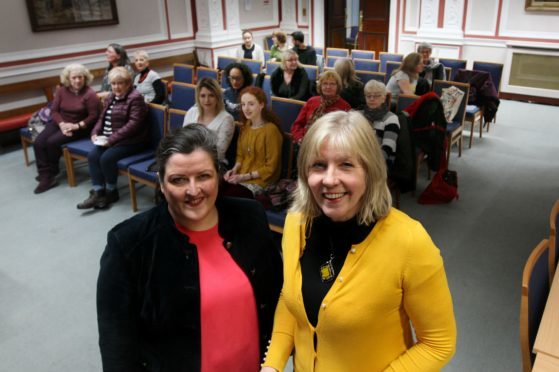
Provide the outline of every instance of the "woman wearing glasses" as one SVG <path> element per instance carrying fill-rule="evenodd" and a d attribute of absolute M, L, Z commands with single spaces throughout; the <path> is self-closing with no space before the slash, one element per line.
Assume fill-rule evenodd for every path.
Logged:
<path fill-rule="evenodd" d="M 225 105 L 225 109 L 233 116 L 235 120 L 239 120 L 240 109 L 239 94 L 245 87 L 252 85 L 253 79 L 250 69 L 245 65 L 241 63 L 232 63 L 227 66 L 224 71 L 228 87 L 223 93 L 223 97 Z"/>
<path fill-rule="evenodd" d="M 274 96 L 299 100 L 305 100 L 308 98 L 309 82 L 306 71 L 300 66 L 297 53 L 292 50 L 288 50 L 283 53 L 282 57 L 281 66 L 274 71 L 271 76 L 271 88 Z"/>

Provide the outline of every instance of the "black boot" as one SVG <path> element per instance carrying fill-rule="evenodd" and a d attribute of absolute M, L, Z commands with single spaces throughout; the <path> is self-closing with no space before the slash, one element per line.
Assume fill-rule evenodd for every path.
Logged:
<path fill-rule="evenodd" d="M 82 202 L 77 205 L 78 210 L 79 209 L 89 209 L 97 206 L 98 203 L 105 198 L 105 190 L 103 189 L 97 191 L 93 189 L 92 189 L 88 198 Z"/>
<path fill-rule="evenodd" d="M 114 189 L 106 192 L 104 197 L 101 197 L 95 205 L 96 210 L 97 209 L 103 209 L 107 208 L 111 205 L 110 204 L 114 203 L 119 200 L 119 194 L 118 189 Z"/>

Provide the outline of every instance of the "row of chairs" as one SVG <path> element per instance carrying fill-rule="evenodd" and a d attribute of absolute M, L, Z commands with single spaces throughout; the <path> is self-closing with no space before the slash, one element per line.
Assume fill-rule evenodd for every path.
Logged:
<path fill-rule="evenodd" d="M 521 303 L 520 310 L 520 338 L 523 367 L 523 372 L 531 371 L 535 358 L 533 351 L 534 344 L 549 292 L 557 267 L 559 256 L 559 244 L 557 232 L 557 228 L 559 221 L 559 200 L 557 200 L 552 208 L 549 221 L 550 227 L 550 234 L 548 239 L 543 239 L 532 251 L 525 264 L 522 277 Z"/>

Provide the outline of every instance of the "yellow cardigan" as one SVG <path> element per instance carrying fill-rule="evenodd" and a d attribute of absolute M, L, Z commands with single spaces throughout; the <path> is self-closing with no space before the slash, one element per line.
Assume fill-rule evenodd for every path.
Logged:
<path fill-rule="evenodd" d="M 305 243 L 305 228 L 301 214 L 287 214 L 283 235 L 284 283 L 275 316 L 272 339 L 263 366 L 269 366 L 281 371 L 293 349 L 295 372 L 408 371 L 438 371 L 447 363 L 455 352 L 456 328 L 452 302 L 440 253 L 421 224 L 399 211 L 392 208 L 388 216 L 378 221 L 372 231 L 363 242 L 352 247 L 338 276 L 324 299 L 319 312 L 316 330 L 307 320 L 301 292 L 302 278 L 299 259 Z M 413 339 L 410 321 L 413 325 L 418 342 Z M 316 353 L 313 344 L 313 339 L 315 332 L 317 340 Z"/>

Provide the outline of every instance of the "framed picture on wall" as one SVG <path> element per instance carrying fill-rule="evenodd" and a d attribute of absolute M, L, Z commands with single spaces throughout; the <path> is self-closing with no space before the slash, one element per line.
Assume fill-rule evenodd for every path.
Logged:
<path fill-rule="evenodd" d="M 559 11 L 559 1 L 539 0 L 526 0 L 525 6 L 525 10 L 528 11 Z"/>
<path fill-rule="evenodd" d="M 116 4 L 116 0 L 26 0 L 32 31 L 36 32 L 65 29 L 108 25 L 119 24 Z"/>

